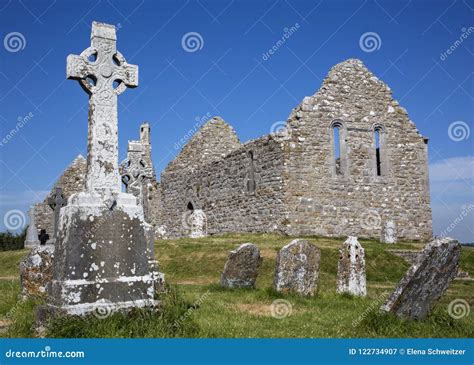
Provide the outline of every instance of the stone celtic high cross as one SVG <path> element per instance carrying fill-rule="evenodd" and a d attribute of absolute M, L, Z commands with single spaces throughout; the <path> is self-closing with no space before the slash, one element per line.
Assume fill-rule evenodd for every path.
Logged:
<path fill-rule="evenodd" d="M 67 59 L 67 77 L 79 81 L 81 86 L 89 95 L 88 157 L 87 161 L 86 190 L 92 193 L 107 195 L 121 192 L 121 181 L 118 166 L 117 96 L 125 91 L 127 87 L 138 87 L 138 66 L 128 64 L 123 56 L 116 49 L 116 35 L 115 26 L 96 22 L 92 23 L 91 46 L 78 55 L 69 55 Z"/>
<path fill-rule="evenodd" d="M 67 202 L 62 193 L 62 189 L 58 187 L 56 187 L 55 192 L 52 196 L 47 199 L 47 202 L 53 211 L 53 238 L 56 239 L 57 237 L 59 220 L 60 216 L 60 210 Z"/>

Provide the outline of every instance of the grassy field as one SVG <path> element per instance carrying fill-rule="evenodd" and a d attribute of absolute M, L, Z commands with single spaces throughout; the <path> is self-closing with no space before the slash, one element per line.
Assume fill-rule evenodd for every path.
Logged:
<path fill-rule="evenodd" d="M 360 240 L 366 251 L 368 297 L 360 298 L 336 294 L 337 251 L 344 239 L 307 238 L 321 249 L 321 269 L 317 296 L 310 298 L 278 294 L 272 290 L 272 284 L 276 254 L 281 247 L 290 242 L 291 238 L 282 236 L 262 234 L 234 234 L 196 239 L 156 241 L 156 253 L 168 284 L 168 292 L 159 296 L 163 303 L 163 311 L 136 310 L 126 314 L 117 313 L 105 319 L 98 319 L 92 316 L 85 318 L 58 318 L 47 326 L 45 335 L 49 337 L 474 337 L 474 322 L 472 314 L 460 319 L 453 319 L 447 312 L 448 304 L 455 299 L 464 299 L 472 306 L 474 302 L 474 280 L 455 280 L 427 320 L 408 322 L 377 311 L 383 301 L 392 291 L 409 266 L 404 260 L 390 253 L 386 249 L 420 249 L 423 245 L 412 243 L 384 245 L 374 241 Z M 30 301 L 22 302 L 18 300 L 19 289 L 18 264 L 27 251 L 0 252 L 0 322 L 3 326 L 3 336 L 16 337 L 33 337 L 34 308 L 37 303 Z M 252 242 L 259 246 L 264 260 L 255 290 L 234 290 L 224 289 L 219 286 L 219 279 L 229 251 L 244 242 Z M 474 248 L 463 248 L 460 267 L 464 270 L 474 274 Z M 274 318 L 271 313 L 272 303 L 278 299 L 285 299 L 286 310 L 291 307 L 291 314 L 281 319 Z"/>

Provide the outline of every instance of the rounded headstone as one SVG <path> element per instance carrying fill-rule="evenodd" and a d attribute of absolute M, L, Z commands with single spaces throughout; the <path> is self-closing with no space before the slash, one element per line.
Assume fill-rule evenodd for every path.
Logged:
<path fill-rule="evenodd" d="M 397 242 L 396 230 L 396 226 L 394 221 L 390 220 L 388 221 L 387 221 L 384 227 L 383 232 L 382 241 L 385 243 L 389 244 L 393 244 Z"/>
<path fill-rule="evenodd" d="M 260 251 L 257 246 L 251 243 L 244 243 L 235 250 L 231 251 L 230 252 L 228 259 L 224 267 L 224 270 L 221 276 L 221 285 L 230 288 L 251 288 L 255 287 L 255 284 L 262 261 L 262 257 L 260 255 Z"/>

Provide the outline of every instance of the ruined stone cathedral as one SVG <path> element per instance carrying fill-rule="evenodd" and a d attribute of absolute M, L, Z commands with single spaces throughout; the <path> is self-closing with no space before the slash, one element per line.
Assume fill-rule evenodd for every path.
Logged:
<path fill-rule="evenodd" d="M 399 240 L 429 240 L 432 235 L 432 223 L 429 190 L 427 144 L 428 139 L 421 135 L 403 107 L 393 98 L 390 88 L 371 73 L 360 60 L 351 59 L 333 66 L 317 93 L 305 99 L 292 110 L 284 127 L 277 132 L 243 143 L 239 139 L 232 127 L 219 117 L 212 118 L 192 137 L 179 154 L 165 169 L 157 181 L 151 157 L 150 128 L 146 122 L 140 126 L 140 140 L 129 141 L 127 158 L 119 166 L 126 191 L 133 193 L 144 207 L 146 220 L 155 226 L 156 237 L 169 238 L 189 236 L 193 237 L 230 232 L 277 232 L 290 235 L 355 236 L 381 239 L 387 227 L 395 231 Z M 61 187 L 65 198 L 83 189 L 86 163 L 82 157 L 77 157 L 52 189 Z M 46 202 L 35 205 L 36 227 L 52 230 L 52 212 Z"/>

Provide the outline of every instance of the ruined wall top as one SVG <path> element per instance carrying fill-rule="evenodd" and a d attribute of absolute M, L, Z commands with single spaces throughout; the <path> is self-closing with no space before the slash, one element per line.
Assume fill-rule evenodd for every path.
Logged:
<path fill-rule="evenodd" d="M 166 167 L 165 172 L 175 171 L 188 168 L 195 169 L 224 157 L 241 146 L 238 136 L 232 127 L 219 117 L 214 117 L 201 127 L 187 144 L 183 148 L 179 155 Z"/>
<path fill-rule="evenodd" d="M 54 185 L 49 195 L 52 195 L 57 187 L 62 189 L 62 193 L 66 199 L 73 194 L 86 190 L 85 189 L 86 160 L 82 155 L 78 155 L 72 162 L 64 171 L 62 175 L 60 176 Z M 45 203 L 47 199 L 46 197 Z"/>
<path fill-rule="evenodd" d="M 381 106 L 385 107 L 384 114 L 404 116 L 406 120 L 420 137 L 424 138 L 410 119 L 406 110 L 393 97 L 390 87 L 374 75 L 364 64 L 360 59 L 347 59 L 331 68 L 318 91 L 312 96 L 305 97 L 301 103 L 293 109 L 288 120 L 298 120 L 302 116 L 302 112 L 325 112 L 332 115 L 331 110 L 333 108 L 342 110 L 343 104 L 348 104 L 353 105 L 354 115 L 345 114 L 329 116 L 346 120 L 351 120 L 355 117 L 365 113 L 369 114 L 367 118 L 363 118 L 361 122 L 366 122 L 370 124 L 374 107 Z"/>

